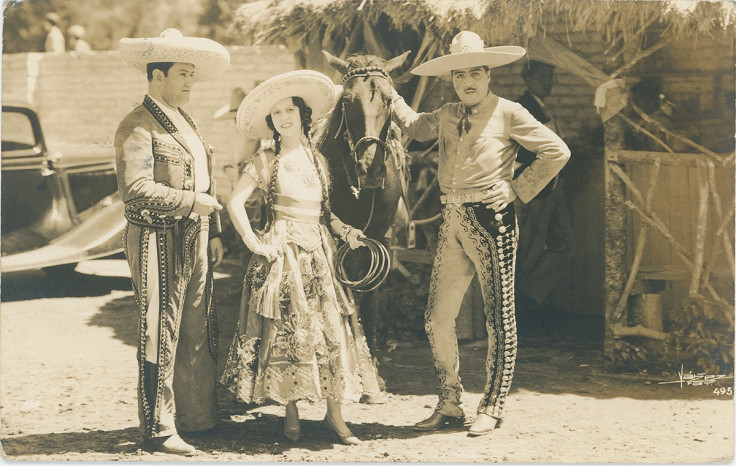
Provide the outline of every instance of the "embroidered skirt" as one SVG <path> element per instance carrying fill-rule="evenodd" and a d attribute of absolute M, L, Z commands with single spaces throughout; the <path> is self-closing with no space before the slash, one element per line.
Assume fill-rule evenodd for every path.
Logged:
<path fill-rule="evenodd" d="M 221 382 L 240 402 L 261 404 L 270 401 L 282 404 L 297 400 L 317 401 L 329 396 L 340 401 L 358 401 L 363 394 L 380 393 L 382 383 L 373 364 L 366 341 L 356 315 L 354 305 L 334 277 L 332 241 L 324 225 L 305 225 L 277 222 L 265 240 L 280 244 L 285 253 L 270 264 L 261 256 L 253 256 L 245 275 L 239 320 Z M 307 234 L 298 231 L 301 227 L 314 229 Z"/>

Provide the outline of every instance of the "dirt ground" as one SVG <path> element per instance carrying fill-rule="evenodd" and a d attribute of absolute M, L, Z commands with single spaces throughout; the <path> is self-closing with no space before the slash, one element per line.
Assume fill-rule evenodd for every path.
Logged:
<path fill-rule="evenodd" d="M 136 397 L 136 309 L 124 261 L 116 259 L 84 262 L 74 272 L 57 276 L 41 271 L 3 275 L 0 314 L 0 406 L 2 418 L 1 442 L 6 460 L 61 461 L 114 461 L 363 462 L 514 462 L 518 463 L 597 462 L 731 462 L 734 449 L 734 395 L 714 393 L 716 387 L 660 384 L 665 378 L 604 374 L 601 342 L 566 336 L 521 339 L 513 384 L 502 427 L 489 436 L 471 439 L 463 429 L 422 434 L 413 430 L 411 425 L 429 415 L 436 400 L 436 381 L 426 340 L 404 345 L 381 355 L 380 371 L 388 385 L 389 401 L 381 405 L 351 404 L 344 406 L 344 416 L 362 444 L 350 447 L 337 444 L 321 421 L 325 404 L 300 404 L 303 440 L 293 445 L 280 435 L 282 407 L 266 406 L 246 411 L 225 402 L 221 403 L 221 430 L 214 436 L 189 439 L 200 451 L 189 460 L 140 450 Z M 216 280 L 219 317 L 221 365 L 233 334 L 242 273 L 239 263 L 231 260 L 221 267 Z M 485 349 L 483 342 L 468 342 L 461 346 L 461 371 L 468 414 L 473 412 L 483 386 Z M 733 390 L 732 378 L 718 383 L 726 394 Z"/>

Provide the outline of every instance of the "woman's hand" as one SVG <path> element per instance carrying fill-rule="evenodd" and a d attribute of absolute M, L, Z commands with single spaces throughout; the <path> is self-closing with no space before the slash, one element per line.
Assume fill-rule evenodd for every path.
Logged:
<path fill-rule="evenodd" d="M 242 237 L 243 242 L 249 250 L 255 254 L 263 256 L 270 262 L 274 260 L 283 253 L 280 247 L 272 245 L 263 244 L 252 231 L 247 231 Z"/>
<path fill-rule="evenodd" d="M 347 234 L 345 238 L 351 249 L 355 249 L 359 247 L 364 246 L 364 243 L 359 239 L 365 238 L 365 234 L 359 229 L 352 228 Z"/>
<path fill-rule="evenodd" d="M 261 244 L 263 243 L 258 243 L 252 246 L 252 249 L 249 245 L 249 249 L 255 254 L 263 256 L 270 262 L 274 261 L 282 252 L 280 248 L 276 246 Z"/>

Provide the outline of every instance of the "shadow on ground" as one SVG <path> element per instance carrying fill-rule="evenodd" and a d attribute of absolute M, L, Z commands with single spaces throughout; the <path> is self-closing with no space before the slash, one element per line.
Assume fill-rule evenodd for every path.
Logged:
<path fill-rule="evenodd" d="M 127 460 L 132 455 L 141 454 L 140 433 L 138 428 L 133 427 L 119 430 L 36 434 L 3 439 L 3 448 L 6 456 L 31 456 L 62 455 L 68 453 L 91 453 L 118 454 Z M 211 454 L 220 451 L 237 454 L 282 454 L 296 445 L 282 439 L 282 417 L 273 415 L 257 413 L 257 416 L 249 416 L 246 422 L 223 421 L 215 431 L 201 436 L 182 436 L 202 453 Z M 297 447 L 310 451 L 332 450 L 338 441 L 337 437 L 323 421 L 303 419 L 301 423 L 302 435 Z M 409 439 L 424 435 L 408 426 L 394 426 L 375 423 L 349 423 L 351 429 L 361 440 L 384 439 Z M 467 428 L 459 427 L 455 431 L 461 431 Z M 452 428 L 445 431 L 452 432 Z"/>

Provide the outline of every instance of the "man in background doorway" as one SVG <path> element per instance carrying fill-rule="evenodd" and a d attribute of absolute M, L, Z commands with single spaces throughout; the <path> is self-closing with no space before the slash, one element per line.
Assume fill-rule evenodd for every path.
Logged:
<path fill-rule="evenodd" d="M 571 252 L 570 236 L 571 228 L 570 212 L 562 178 L 558 174 L 529 203 L 515 202 L 519 230 L 519 238 L 516 263 L 516 299 L 518 331 L 520 335 L 539 334 L 544 331 L 554 330 L 561 321 L 551 308 L 550 296 L 567 266 Z M 560 133 L 544 102 L 551 93 L 554 81 L 554 65 L 535 60 L 531 60 L 523 66 L 521 75 L 528 89 L 516 100 L 538 120 L 556 133 Z M 536 154 L 521 147 L 515 165 L 515 178 L 536 159 Z"/>

